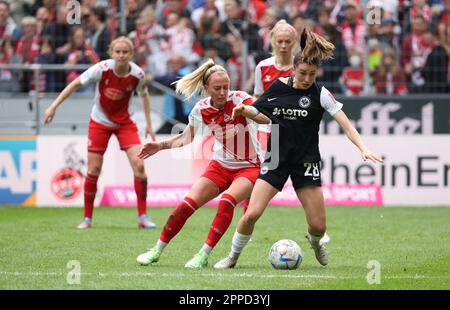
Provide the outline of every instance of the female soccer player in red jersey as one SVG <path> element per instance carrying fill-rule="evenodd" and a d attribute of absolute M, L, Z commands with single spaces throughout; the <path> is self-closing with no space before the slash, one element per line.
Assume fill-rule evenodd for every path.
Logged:
<path fill-rule="evenodd" d="M 231 223 L 235 206 L 244 199 L 249 197 L 259 172 L 260 165 L 259 146 L 256 137 L 256 127 L 251 124 L 270 121 L 263 115 L 250 118 L 238 117 L 232 120 L 231 115 L 234 107 L 242 105 L 249 105 L 253 103 L 252 97 L 245 92 L 229 90 L 230 80 L 226 70 L 222 67 L 209 60 L 195 71 L 179 80 L 176 87 L 178 93 L 191 97 L 199 91 L 210 96 L 197 102 L 189 116 L 189 124 L 182 133 L 161 142 L 152 142 L 145 144 L 138 156 L 144 159 L 163 149 L 177 148 L 191 143 L 198 128 L 205 125 L 211 130 L 215 137 L 213 158 L 203 174 L 193 185 L 184 199 L 173 211 L 169 217 L 155 246 L 149 251 L 138 256 L 137 261 L 144 266 L 158 261 L 163 250 L 170 241 L 181 229 L 189 217 L 200 207 L 221 193 L 217 212 L 206 240 L 200 251 L 184 266 L 188 268 L 202 268 L 207 265 L 209 254 L 225 232 Z"/>
<path fill-rule="evenodd" d="M 84 185 L 84 218 L 78 228 L 83 229 L 91 227 L 95 195 L 97 191 L 97 182 L 102 166 L 104 153 L 111 135 L 115 134 L 121 147 L 126 153 L 134 174 L 134 186 L 137 196 L 138 218 L 138 226 L 142 228 L 152 228 L 156 227 L 149 217 L 146 212 L 147 180 L 143 162 L 138 156 L 141 145 L 137 127 L 130 116 L 130 100 L 134 91 L 138 93 L 142 104 L 146 121 L 145 136 L 150 135 L 155 141 L 155 135 L 151 127 L 150 110 L 150 98 L 147 90 L 145 76 L 143 70 L 131 61 L 134 53 L 133 43 L 127 37 L 119 37 L 111 42 L 109 52 L 112 59 L 105 60 L 94 65 L 69 84 L 59 95 L 45 112 L 44 121 L 46 125 L 51 122 L 59 105 L 80 87 L 92 83 L 96 83 L 94 103 L 90 117 L 88 133 L 88 143 L 87 174 Z"/>
<path fill-rule="evenodd" d="M 291 75 L 292 71 L 294 54 L 299 50 L 298 35 L 294 27 L 289 24 L 284 20 L 279 20 L 270 32 L 270 37 L 273 54 L 273 56 L 259 62 L 255 70 L 255 77 L 254 96 L 258 97 L 276 80 L 281 77 L 287 77 Z"/>

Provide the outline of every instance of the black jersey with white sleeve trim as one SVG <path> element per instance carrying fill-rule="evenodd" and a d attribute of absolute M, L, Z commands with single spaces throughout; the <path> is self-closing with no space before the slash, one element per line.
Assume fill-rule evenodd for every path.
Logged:
<path fill-rule="evenodd" d="M 270 118 L 272 124 L 279 124 L 278 136 L 275 131 L 271 134 L 268 146 L 268 154 L 272 152 L 272 147 L 278 140 L 280 163 L 294 164 L 320 161 L 319 140 L 319 127 L 324 112 L 326 111 L 331 115 L 333 115 L 342 109 L 342 103 L 338 102 L 330 92 L 324 87 L 320 87 L 315 83 L 309 88 L 304 90 L 295 88 L 277 79 L 254 103 L 253 106 L 266 116 Z"/>

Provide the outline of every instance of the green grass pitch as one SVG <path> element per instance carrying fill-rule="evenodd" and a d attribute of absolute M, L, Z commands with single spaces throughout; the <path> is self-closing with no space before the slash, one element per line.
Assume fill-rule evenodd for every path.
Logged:
<path fill-rule="evenodd" d="M 151 266 L 139 266 L 135 260 L 137 255 L 147 250 L 158 239 L 161 228 L 172 208 L 149 209 L 150 214 L 158 225 L 158 229 L 148 230 L 137 229 L 136 209 L 96 208 L 94 214 L 94 225 L 92 229 L 81 231 L 76 228 L 82 216 L 82 208 L 42 208 L 0 207 L 0 289 L 114 289 L 189 290 L 194 289 L 243 290 L 362 289 L 450 289 L 450 208 L 393 208 L 327 207 L 328 231 L 332 239 L 328 246 L 331 261 L 325 268 L 318 264 L 304 237 L 306 230 L 304 214 L 301 208 L 268 208 L 256 227 L 252 240 L 241 256 L 236 268 L 229 270 L 216 270 L 211 266 L 229 252 L 231 239 L 238 220 L 242 213 L 242 208 L 237 208 L 232 225 L 212 253 L 208 267 L 201 270 L 185 270 L 184 265 L 199 249 L 203 243 L 215 212 L 215 208 L 203 208 L 191 217 L 179 235 L 175 237 L 166 249 L 159 262 Z M 303 262 L 297 270 L 273 270 L 267 259 L 269 248 L 275 241 L 287 238 L 299 242 L 303 252 Z M 69 284 L 67 280 L 71 269 L 68 262 L 74 260 L 80 263 L 80 284 Z M 375 271 L 368 261 L 377 261 L 380 265 L 380 284 L 369 284 L 366 277 Z"/>

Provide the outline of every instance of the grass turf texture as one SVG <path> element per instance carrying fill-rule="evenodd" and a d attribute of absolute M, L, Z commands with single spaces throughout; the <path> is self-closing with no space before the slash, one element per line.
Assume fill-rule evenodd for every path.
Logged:
<path fill-rule="evenodd" d="M 299 208 L 268 208 L 256 227 L 252 240 L 243 253 L 235 269 L 227 270 L 216 270 L 211 266 L 229 252 L 232 236 L 238 220 L 242 213 L 242 207 L 236 210 L 233 223 L 212 254 L 207 268 L 200 270 L 188 270 L 182 266 L 199 250 L 205 239 L 216 208 L 202 208 L 190 218 L 180 233 L 169 245 L 158 263 L 150 266 L 139 266 L 135 260 L 137 255 L 145 251 L 156 242 L 162 226 L 173 208 L 150 209 L 150 213 L 159 228 L 151 230 L 138 230 L 135 209 L 123 209 L 95 208 L 93 228 L 88 230 L 75 229 L 82 216 L 82 208 L 40 208 L 0 207 L 0 289 L 200 289 L 235 290 L 239 289 L 272 290 L 325 289 L 450 289 L 450 208 L 353 208 L 337 207 L 327 208 L 328 232 L 332 239 L 329 244 L 330 264 L 322 268 L 315 259 L 313 251 L 305 239 L 306 225 L 303 211 Z M 273 270 L 267 259 L 269 248 L 275 241 L 286 238 L 295 240 L 303 250 L 303 262 L 298 270 Z M 70 269 L 66 266 L 72 259 L 81 263 L 81 285 L 69 285 L 66 279 Z M 377 260 L 381 266 L 381 284 L 369 285 L 366 278 L 370 270 L 367 265 L 370 260 Z"/>

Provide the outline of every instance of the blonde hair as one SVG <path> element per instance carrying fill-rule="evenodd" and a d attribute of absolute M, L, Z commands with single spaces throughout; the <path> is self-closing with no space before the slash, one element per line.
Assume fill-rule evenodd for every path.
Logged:
<path fill-rule="evenodd" d="M 300 39 L 300 43 L 301 51 L 296 54 L 294 58 L 294 67 L 302 63 L 318 66 L 322 60 L 327 60 L 333 58 L 333 53 L 335 46 L 324 38 L 308 29 L 304 29 L 301 35 Z"/>
<path fill-rule="evenodd" d="M 300 47 L 297 43 L 298 39 L 298 35 L 296 29 L 285 20 L 281 18 L 274 26 L 270 32 L 269 37 L 270 35 L 270 42 L 272 47 L 272 51 L 275 51 L 275 45 L 276 43 L 275 38 L 276 34 L 280 31 L 286 31 L 291 32 L 294 42 L 291 52 L 294 55 L 299 51 Z"/>
<path fill-rule="evenodd" d="M 175 82 L 176 84 L 176 93 L 183 95 L 188 99 L 192 98 L 198 91 L 202 95 L 206 95 L 206 86 L 208 79 L 213 73 L 219 71 L 223 71 L 226 75 L 227 73 L 225 68 L 219 65 L 216 65 L 212 59 L 210 59 L 198 68 L 194 71 Z"/>
<path fill-rule="evenodd" d="M 128 37 L 124 36 L 120 36 L 112 41 L 109 46 L 108 51 L 108 53 L 111 57 L 113 52 L 114 47 L 117 43 L 122 42 L 126 43 L 130 48 L 131 53 L 133 56 L 134 52 L 134 45 L 133 43 Z"/>

